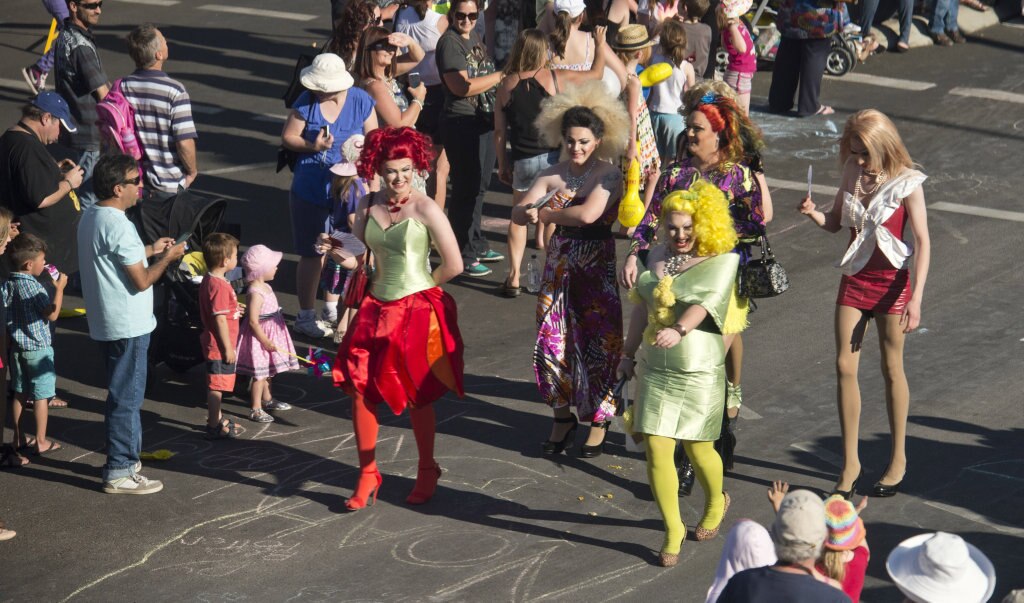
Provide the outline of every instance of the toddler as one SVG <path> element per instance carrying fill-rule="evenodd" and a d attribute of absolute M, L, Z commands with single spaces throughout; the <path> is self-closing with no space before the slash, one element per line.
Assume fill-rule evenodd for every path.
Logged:
<path fill-rule="evenodd" d="M 753 76 L 757 67 L 753 41 L 745 24 L 740 20 L 740 16 L 747 12 L 752 4 L 752 0 L 724 0 L 719 6 L 717 15 L 718 25 L 721 32 L 721 42 L 728 54 L 728 64 L 724 77 L 725 82 L 737 92 L 737 103 L 745 114 L 749 115 L 749 107 Z"/>
<path fill-rule="evenodd" d="M 339 233 L 350 233 L 355 219 L 355 210 L 360 199 L 367 194 L 368 189 L 365 181 L 357 175 L 355 162 L 362 148 L 363 135 L 353 135 L 342 146 L 344 161 L 331 167 L 332 177 L 331 194 L 333 205 L 330 221 L 330 232 L 320 234 L 315 244 L 316 250 L 326 256 L 321 274 L 320 285 L 324 292 L 325 301 L 321 319 L 335 328 L 335 341 L 339 343 L 348 327 L 350 309 L 344 309 L 339 316 L 338 304 L 350 270 L 356 266 L 356 259 L 349 259 L 350 254 L 342 254 Z"/>
<path fill-rule="evenodd" d="M 841 583 L 843 592 L 849 596 L 853 603 L 858 603 L 864 584 L 866 572 L 870 555 L 866 539 L 866 530 L 859 513 L 866 505 L 868 500 L 865 496 L 857 507 L 840 495 L 833 495 L 825 501 L 825 519 L 828 530 L 828 535 L 821 558 L 816 568 L 825 575 Z"/>
<path fill-rule="evenodd" d="M 703 79 L 707 69 L 710 51 L 712 33 L 710 25 L 701 22 L 709 8 L 709 0 L 683 0 L 683 27 L 686 33 L 687 60 L 691 62 L 697 78 Z"/>
<path fill-rule="evenodd" d="M 282 254 L 263 245 L 255 245 L 247 250 L 241 260 L 246 279 L 249 283 L 247 317 L 242 326 L 238 344 L 238 373 L 252 377 L 250 419 L 256 422 L 267 423 L 275 419 L 265 411 L 281 411 L 290 409 L 292 405 L 272 399 L 271 378 L 280 373 L 299 369 L 294 346 L 275 295 L 269 284 L 276 274 Z"/>
<path fill-rule="evenodd" d="M 687 35 L 682 23 L 675 19 L 670 19 L 662 22 L 659 28 L 659 44 L 658 51 L 651 60 L 652 64 L 669 63 L 674 68 L 670 77 L 652 87 L 647 103 L 650 112 L 658 153 L 663 163 L 671 161 L 676 150 L 678 139 L 684 128 L 683 118 L 679 112 L 682 106 L 684 92 L 695 84 L 695 74 L 693 66 L 687 59 Z"/>
<path fill-rule="evenodd" d="M 8 259 L 12 273 L 2 287 L 3 303 L 6 310 L 6 328 L 11 341 L 10 370 L 14 393 L 13 416 L 14 438 L 20 447 L 33 447 L 35 455 L 46 455 L 61 449 L 61 443 L 47 438 L 48 399 L 55 395 L 56 377 L 50 327 L 49 323 L 57 319 L 61 308 L 64 289 L 67 283 L 67 274 L 49 273 L 54 277 L 55 291 L 53 301 L 37 279 L 46 269 L 46 242 L 31 234 L 23 233 L 9 244 Z M 33 402 L 36 427 L 34 445 L 21 430 L 20 420 L 22 413 L 28 402 Z"/>
<path fill-rule="evenodd" d="M 235 237 L 221 233 L 211 233 L 203 242 L 203 254 L 208 270 L 201 283 L 198 296 L 200 315 L 203 326 L 201 341 L 205 356 L 207 373 L 207 405 L 208 411 L 206 434 L 209 439 L 231 439 L 237 436 L 238 426 L 232 421 L 222 417 L 221 407 L 223 394 L 234 391 L 237 355 L 236 344 L 238 339 L 240 310 L 236 294 L 224 275 L 238 266 L 237 251 L 239 242 Z"/>

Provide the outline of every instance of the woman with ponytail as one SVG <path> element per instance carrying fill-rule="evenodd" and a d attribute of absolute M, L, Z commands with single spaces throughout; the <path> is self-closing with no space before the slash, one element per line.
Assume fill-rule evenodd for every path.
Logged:
<path fill-rule="evenodd" d="M 606 70 L 610 70 L 614 77 L 608 76 L 612 83 L 618 84 L 618 89 L 609 91 L 616 94 L 624 87 L 626 75 L 625 67 L 609 45 L 598 45 L 592 33 L 585 32 L 580 29 L 586 17 L 586 6 L 584 0 L 556 0 L 553 4 L 554 27 L 548 36 L 549 43 L 548 60 L 552 70 L 588 71 L 592 69 L 598 53 L 602 54 L 606 65 Z M 612 34 L 610 26 L 605 38 L 613 41 L 607 36 Z"/>

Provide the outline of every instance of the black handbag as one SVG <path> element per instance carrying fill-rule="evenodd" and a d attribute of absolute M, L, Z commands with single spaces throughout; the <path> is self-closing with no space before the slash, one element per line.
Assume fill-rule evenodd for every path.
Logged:
<path fill-rule="evenodd" d="M 759 299 L 773 297 L 781 294 L 789 288 L 790 284 L 785 269 L 779 264 L 775 258 L 766 235 L 762 235 L 760 239 L 761 247 L 761 257 L 757 259 L 752 259 L 739 268 L 737 288 L 738 295 L 742 297 Z"/>
<path fill-rule="evenodd" d="M 307 89 L 300 82 L 301 71 L 305 68 L 311 65 L 316 55 L 305 53 L 301 53 L 298 58 L 296 63 L 290 83 L 284 94 L 282 96 L 286 109 L 290 109 L 294 104 L 298 97 Z"/>

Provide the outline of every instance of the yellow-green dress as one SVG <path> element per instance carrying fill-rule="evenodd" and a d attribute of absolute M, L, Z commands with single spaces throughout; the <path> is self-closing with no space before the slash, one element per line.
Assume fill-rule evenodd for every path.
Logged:
<path fill-rule="evenodd" d="M 712 257 L 673 277 L 668 277 L 675 302 L 671 309 L 672 320 L 677 321 L 686 309 L 695 304 L 705 307 L 708 314 L 704 321 L 689 333 L 675 347 L 665 349 L 654 347 L 646 334 L 637 358 L 638 389 L 632 427 L 635 432 L 692 441 L 714 441 L 720 436 L 726 389 L 725 351 L 721 330 L 726 318 L 735 281 L 739 257 L 733 252 Z M 638 279 L 636 289 L 651 314 L 656 310 L 655 289 L 662 280 L 651 271 L 645 271 Z"/>

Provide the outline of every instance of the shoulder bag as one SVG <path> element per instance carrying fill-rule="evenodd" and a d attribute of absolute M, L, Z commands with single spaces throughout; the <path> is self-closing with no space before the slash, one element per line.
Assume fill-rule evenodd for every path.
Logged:
<path fill-rule="evenodd" d="M 766 235 L 762 235 L 760 239 L 761 247 L 761 257 L 757 259 L 752 259 L 739 268 L 737 290 L 739 296 L 750 298 L 767 298 L 779 295 L 787 290 L 790 285 L 787 273 L 775 258 Z"/>

